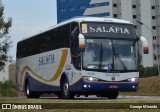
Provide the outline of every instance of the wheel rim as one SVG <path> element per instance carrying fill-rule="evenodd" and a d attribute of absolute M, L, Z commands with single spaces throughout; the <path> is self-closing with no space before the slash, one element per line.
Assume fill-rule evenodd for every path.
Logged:
<path fill-rule="evenodd" d="M 28 96 L 30 93 L 29 86 L 27 84 L 26 93 Z"/>
<path fill-rule="evenodd" d="M 68 93 L 68 84 L 64 84 L 64 92 L 66 96 Z"/>

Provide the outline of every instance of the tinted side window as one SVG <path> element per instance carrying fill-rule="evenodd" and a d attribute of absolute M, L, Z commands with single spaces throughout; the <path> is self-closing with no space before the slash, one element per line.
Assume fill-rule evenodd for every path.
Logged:
<path fill-rule="evenodd" d="M 62 26 L 51 30 L 38 35 L 30 38 L 18 43 L 17 46 L 17 58 L 21 58 L 37 54 L 61 48 L 69 48 L 70 44 L 70 24 L 69 24 Z"/>

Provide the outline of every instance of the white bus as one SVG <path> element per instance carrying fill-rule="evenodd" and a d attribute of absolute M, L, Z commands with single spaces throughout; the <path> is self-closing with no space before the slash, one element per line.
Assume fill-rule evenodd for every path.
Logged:
<path fill-rule="evenodd" d="M 56 94 L 59 98 L 66 99 L 74 98 L 76 96 L 85 95 L 86 97 L 89 95 L 97 95 L 97 97 L 107 97 L 110 99 L 115 99 L 118 97 L 119 91 L 137 91 L 138 85 L 138 79 L 139 75 L 138 66 L 139 65 L 138 58 L 138 41 L 141 40 L 144 49 L 144 53 L 147 54 L 148 52 L 148 45 L 147 40 L 143 37 L 137 37 L 135 32 L 134 25 L 127 21 L 116 19 L 107 18 L 89 17 L 78 17 L 66 21 L 61 23 L 46 31 L 21 41 L 17 45 L 17 56 L 16 64 L 17 72 L 16 70 L 17 88 L 20 91 L 25 92 L 28 98 L 38 98 L 41 94 L 46 93 L 52 93 Z"/>

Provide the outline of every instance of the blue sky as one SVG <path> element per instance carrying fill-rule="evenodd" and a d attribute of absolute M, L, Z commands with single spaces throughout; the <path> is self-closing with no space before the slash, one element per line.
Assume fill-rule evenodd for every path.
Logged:
<path fill-rule="evenodd" d="M 10 51 L 10 55 L 13 56 L 14 61 L 16 57 L 16 46 L 17 42 L 23 39 L 36 34 L 42 31 L 46 30 L 50 27 L 56 24 L 57 24 L 57 18 L 56 0 L 2 0 L 2 3 L 5 7 L 4 14 L 5 18 L 11 17 L 13 20 L 11 31 L 10 30 L 11 39 L 13 42 L 12 44 L 13 46 Z"/>

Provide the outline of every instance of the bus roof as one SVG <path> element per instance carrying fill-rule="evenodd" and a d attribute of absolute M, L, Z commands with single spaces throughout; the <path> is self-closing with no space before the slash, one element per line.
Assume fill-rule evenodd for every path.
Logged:
<path fill-rule="evenodd" d="M 83 22 L 102 22 L 113 23 L 117 23 L 130 24 L 134 24 L 129 21 L 118 19 L 111 18 L 101 17 L 93 17 L 85 16 L 81 16 L 79 17 L 75 17 L 60 23 L 55 25 L 51 27 L 47 30 L 37 34 L 24 39 L 20 41 L 19 42 L 23 41 L 24 40 L 26 40 L 30 38 L 46 32 L 58 27 L 59 27 L 72 22 L 80 22 L 78 23 Z"/>
<path fill-rule="evenodd" d="M 91 17 L 87 16 L 84 16 L 80 17 L 75 17 L 70 19 L 63 22 L 62 23 L 68 22 L 66 23 L 74 21 L 81 22 L 89 21 L 92 22 L 107 22 L 120 23 L 133 24 L 131 22 L 124 20 L 111 18 L 101 17 Z"/>

